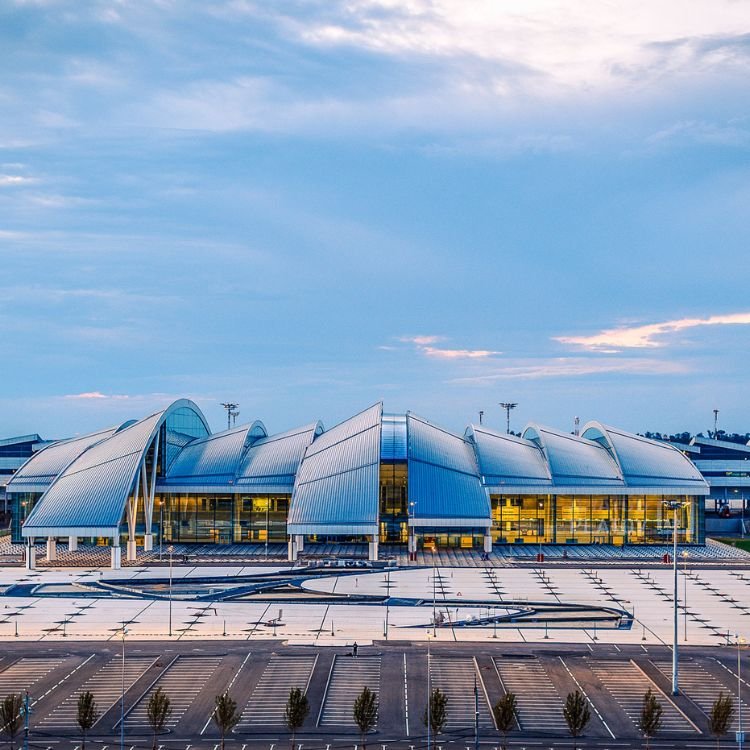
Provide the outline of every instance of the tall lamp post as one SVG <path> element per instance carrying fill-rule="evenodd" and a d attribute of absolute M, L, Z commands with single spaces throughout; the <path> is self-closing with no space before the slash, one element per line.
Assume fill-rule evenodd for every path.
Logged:
<path fill-rule="evenodd" d="M 120 750 L 124 750 L 125 745 L 124 740 L 124 709 L 125 687 L 125 642 L 126 630 L 125 623 L 123 620 L 121 633 L 122 643 L 121 683 L 121 695 L 120 706 L 121 710 L 120 725 Z"/>
<path fill-rule="evenodd" d="M 742 684 L 741 672 L 740 645 L 746 640 L 736 633 L 737 659 L 737 695 L 738 717 L 738 728 L 736 737 L 739 750 L 741 750 L 744 742 L 744 737 L 742 719 L 741 682 Z"/>
<path fill-rule="evenodd" d="M 173 545 L 169 545 L 168 549 L 169 555 L 169 636 L 171 639 L 172 633 L 172 593 L 173 553 L 174 549 Z"/>
<path fill-rule="evenodd" d="M 163 522 L 164 500 L 160 499 L 159 503 L 160 507 L 160 512 L 159 535 L 159 561 L 163 560 L 162 559 L 163 541 Z"/>
<path fill-rule="evenodd" d="M 683 571 L 683 580 L 684 584 L 683 593 L 683 602 L 684 624 L 684 639 L 686 643 L 688 639 L 688 634 L 687 627 L 688 629 L 687 588 L 687 566 L 689 554 L 687 550 L 683 550 L 682 555 L 684 564 Z"/>
<path fill-rule="evenodd" d="M 672 695 L 679 696 L 678 667 L 678 577 L 677 552 L 679 512 L 684 503 L 681 501 L 672 499 L 663 501 L 665 508 L 673 511 L 673 553 L 672 557 L 673 567 L 673 597 L 674 601 L 673 624 L 673 647 L 672 670 Z"/>

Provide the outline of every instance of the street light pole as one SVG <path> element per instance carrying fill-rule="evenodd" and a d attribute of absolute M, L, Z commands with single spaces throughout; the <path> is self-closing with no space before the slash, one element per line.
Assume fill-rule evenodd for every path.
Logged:
<path fill-rule="evenodd" d="M 268 562 L 269 537 L 269 522 L 270 502 L 270 498 L 268 498 L 266 504 L 266 522 L 265 545 L 265 558 Z"/>
<path fill-rule="evenodd" d="M 738 633 L 736 634 L 737 652 L 737 694 L 738 716 L 738 722 L 737 741 L 739 750 L 742 750 L 742 747 L 744 740 L 742 725 L 742 712 L 741 689 L 741 670 L 740 645 L 742 640 Z"/>
<path fill-rule="evenodd" d="M 171 544 L 168 549 L 169 555 L 169 636 L 171 639 L 172 633 L 172 576 L 173 554 L 174 548 Z"/>
<path fill-rule="evenodd" d="M 427 676 L 428 698 L 426 715 L 427 713 L 427 750 L 430 750 L 431 742 L 431 701 L 432 697 L 431 676 L 431 662 L 430 639 L 429 631 L 427 637 Z"/>
<path fill-rule="evenodd" d="M 677 500 L 668 500 L 664 502 L 665 508 L 673 511 L 673 594 L 674 601 L 673 620 L 673 642 L 672 675 L 672 695 L 679 695 L 678 666 L 679 657 L 678 648 L 678 576 L 677 553 L 678 525 L 678 515 L 679 511 L 682 506 L 681 502 Z"/>
<path fill-rule="evenodd" d="M 164 503 L 163 498 L 160 502 L 160 513 L 159 536 L 159 561 L 163 560 L 162 559 L 163 543 L 163 507 Z"/>
<path fill-rule="evenodd" d="M 125 745 L 124 740 L 124 708 L 125 686 L 125 636 L 126 634 L 125 621 L 122 622 L 122 653 L 121 676 L 121 697 L 120 706 L 121 710 L 120 727 L 120 750 L 124 750 Z"/>
<path fill-rule="evenodd" d="M 683 577 L 684 583 L 683 603 L 684 621 L 684 639 L 686 643 L 688 639 L 687 626 L 688 628 L 687 589 L 687 571 L 688 551 L 686 550 L 682 552 L 684 563 Z"/>

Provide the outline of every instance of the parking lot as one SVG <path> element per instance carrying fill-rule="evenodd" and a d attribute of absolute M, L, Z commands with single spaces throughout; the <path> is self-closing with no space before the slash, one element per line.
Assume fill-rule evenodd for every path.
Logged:
<path fill-rule="evenodd" d="M 125 644 L 125 694 L 121 707 L 123 668 L 121 642 L 93 648 L 88 644 L 8 644 L 0 662 L 0 684 L 3 692 L 29 690 L 32 706 L 30 747 L 72 749 L 77 746 L 76 703 L 81 690 L 92 690 L 101 716 L 91 732 L 93 749 L 100 750 L 119 739 L 121 711 L 125 717 L 126 748 L 151 747 L 146 708 L 150 695 L 160 686 L 172 701 L 173 711 L 158 744 L 165 749 L 213 750 L 219 735 L 211 719 L 215 696 L 228 689 L 242 716 L 231 737 L 232 747 L 277 749 L 290 741 L 284 722 L 284 707 L 290 688 L 299 687 L 307 693 L 311 711 L 298 739 L 305 750 L 352 746 L 360 741 L 352 713 L 353 700 L 365 685 L 379 695 L 378 724 L 369 741 L 377 748 L 423 748 L 427 738 L 423 721 L 428 683 L 448 695 L 448 718 L 440 742 L 462 748 L 473 745 L 476 710 L 482 746 L 497 746 L 498 736 L 490 707 L 507 691 L 517 694 L 518 726 L 510 733 L 516 747 L 571 747 L 561 709 L 566 695 L 579 688 L 590 704 L 592 719 L 586 731 L 585 747 L 639 747 L 637 720 L 644 691 L 652 689 L 665 711 L 660 740 L 674 747 L 708 747 L 712 741 L 706 720 L 713 698 L 721 690 L 732 695 L 737 682 L 735 650 L 730 647 L 685 649 L 683 656 L 683 695 L 670 696 L 670 652 L 662 646 L 619 647 L 605 644 L 574 647 L 500 645 L 477 648 L 460 644 L 431 644 L 401 642 L 360 647 L 355 658 L 351 648 L 288 647 L 267 640 L 249 647 L 241 642 L 174 644 L 133 642 Z M 742 682 L 743 702 L 750 702 L 750 687 Z M 742 652 L 743 669 L 750 655 Z"/>

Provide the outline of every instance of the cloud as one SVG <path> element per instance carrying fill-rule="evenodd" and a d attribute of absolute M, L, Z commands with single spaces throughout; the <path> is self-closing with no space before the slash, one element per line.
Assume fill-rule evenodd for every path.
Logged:
<path fill-rule="evenodd" d="M 593 351 L 611 353 L 630 348 L 657 348 L 665 345 L 659 338 L 670 333 L 700 327 L 722 325 L 750 325 L 750 311 L 730 314 L 710 316 L 706 318 L 686 318 L 645 325 L 607 329 L 590 336 L 563 336 L 553 337 L 553 340 L 566 344 L 577 346 Z"/>
<path fill-rule="evenodd" d="M 66 399 L 84 400 L 125 400 L 130 398 L 129 396 L 117 394 L 108 395 L 98 391 L 92 391 L 90 392 L 85 392 L 77 394 L 69 394 L 62 397 Z"/>
<path fill-rule="evenodd" d="M 32 184 L 38 181 L 36 179 L 20 175 L 0 174 L 0 187 L 11 187 Z"/>
<path fill-rule="evenodd" d="M 399 338 L 400 341 L 414 345 L 417 351 L 427 357 L 438 359 L 452 360 L 459 359 L 480 359 L 489 358 L 502 352 L 488 350 L 456 349 L 451 349 L 434 346 L 439 342 L 445 341 L 445 337 L 436 335 L 417 335 L 413 336 L 404 336 Z"/>
<path fill-rule="evenodd" d="M 519 361 L 510 362 L 506 365 L 481 374 L 453 379 L 449 382 L 457 384 L 489 384 L 502 380 L 528 379 L 571 378 L 599 375 L 614 374 L 649 375 L 673 375 L 688 373 L 690 369 L 686 364 L 669 361 L 634 358 L 625 359 L 617 358 L 595 359 L 570 357 L 572 358 L 555 358 L 543 360 Z"/>

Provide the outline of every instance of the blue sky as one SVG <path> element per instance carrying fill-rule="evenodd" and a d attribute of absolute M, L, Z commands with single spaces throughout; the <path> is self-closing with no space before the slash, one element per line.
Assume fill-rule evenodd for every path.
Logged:
<path fill-rule="evenodd" d="M 273 432 L 320 417 L 328 426 L 382 398 L 389 411 L 410 409 L 458 431 L 484 409 L 488 424 L 503 426 L 498 401 L 517 401 L 514 428 L 533 420 L 568 429 L 575 415 L 635 430 L 707 430 L 718 407 L 722 428 L 750 430 L 750 260 L 750 7 L 741 0 L 597 0 L 390 0 L 71 2 L 9 0 L 0 6 L 0 348 L 0 433 L 65 436 L 147 413 L 178 397 L 192 397 L 218 429 L 223 423 L 220 401 L 239 401 L 242 421 L 261 417 Z"/>

